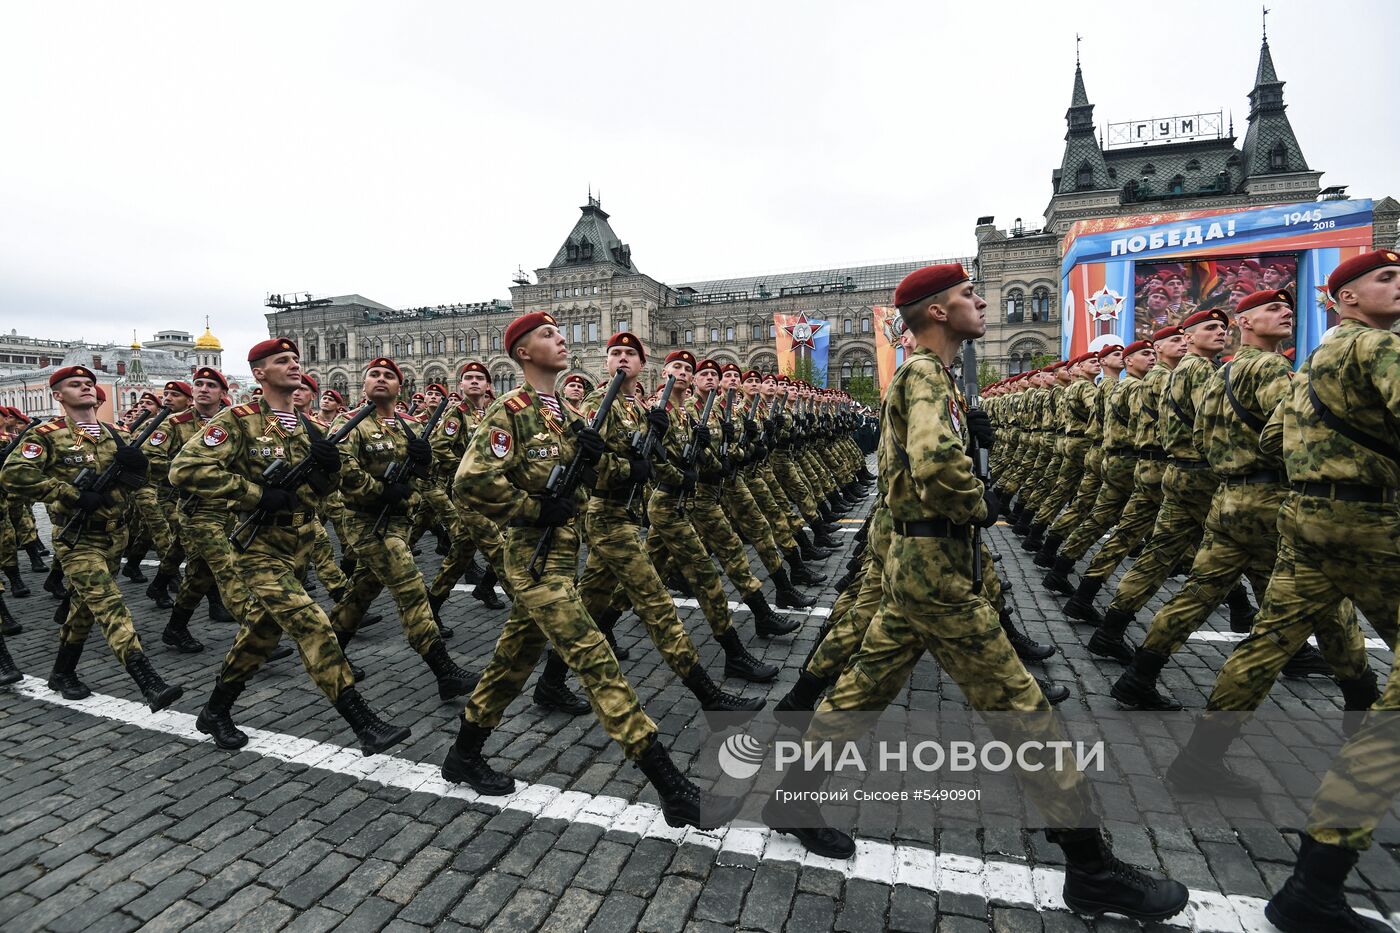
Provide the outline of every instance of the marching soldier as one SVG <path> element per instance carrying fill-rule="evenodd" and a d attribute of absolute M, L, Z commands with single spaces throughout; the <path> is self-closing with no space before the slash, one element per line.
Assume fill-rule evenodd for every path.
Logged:
<path fill-rule="evenodd" d="M 63 529 L 74 520 L 73 538 L 55 537 L 56 558 L 62 563 L 72 594 L 72 604 L 60 631 L 58 653 L 47 686 L 68 699 L 81 699 L 92 692 L 77 676 L 77 666 L 92 624 L 98 624 L 119 662 L 125 667 L 153 712 L 168 707 L 183 694 L 182 688 L 165 684 L 144 654 L 129 611 L 114 580 L 127 537 L 123 517 L 130 489 L 146 484 L 147 460 L 140 450 L 126 444 L 114 426 L 97 421 L 96 376 L 84 366 L 68 366 L 53 372 L 48 382 L 64 416 L 38 427 L 11 453 L 0 473 L 0 482 L 18 496 L 46 502 L 55 528 Z M 101 492 L 73 485 L 85 468 L 99 475 L 112 465 L 130 479 Z"/>
<path fill-rule="evenodd" d="M 130 498 L 129 507 L 133 526 L 138 530 L 127 547 L 122 575 L 133 582 L 146 583 L 147 579 L 140 565 L 152 545 L 163 562 L 171 550 L 177 546 L 165 514 L 159 503 L 154 488 L 136 489 Z M 140 407 L 151 416 L 165 403 L 176 413 L 188 407 L 189 399 L 183 392 L 167 388 L 162 391 L 163 398 L 157 398 L 152 392 L 143 392 L 140 398 Z"/>

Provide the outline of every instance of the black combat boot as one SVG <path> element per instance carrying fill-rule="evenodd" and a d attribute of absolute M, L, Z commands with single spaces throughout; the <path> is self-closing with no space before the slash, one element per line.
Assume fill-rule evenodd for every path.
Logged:
<path fill-rule="evenodd" d="M 1243 582 L 1237 582 L 1227 595 L 1226 603 L 1229 610 L 1230 626 L 1231 631 L 1238 634 L 1247 634 L 1251 631 L 1253 622 L 1258 610 L 1252 603 Z"/>
<path fill-rule="evenodd" d="M 462 577 L 462 583 L 468 585 L 474 585 L 480 582 L 484 573 L 479 564 L 473 559 L 469 563 Z"/>
<path fill-rule="evenodd" d="M 449 640 L 452 636 L 452 632 L 443 622 L 441 618 L 440 611 L 442 606 L 450 596 L 450 592 L 441 596 L 436 596 L 429 593 L 428 598 L 429 605 L 440 636 L 444 640 Z"/>
<path fill-rule="evenodd" d="M 3 595 L 0 595 L 0 635 L 9 636 L 14 636 L 22 633 L 23 629 L 11 613 L 4 601 Z"/>
<path fill-rule="evenodd" d="M 730 822 L 743 806 L 740 798 L 723 797 L 702 791 L 680 772 L 657 737 L 654 738 L 635 763 L 656 790 L 661 801 L 663 815 L 669 825 L 676 827 L 689 825 L 701 829 L 716 829 Z"/>
<path fill-rule="evenodd" d="M 346 658 L 347 664 L 350 666 L 352 677 L 356 683 L 363 682 L 367 675 L 365 670 L 355 665 L 349 658 L 346 648 L 354 636 L 354 633 L 338 631 L 334 631 L 338 644 Z"/>
<path fill-rule="evenodd" d="M 1043 584 L 1052 591 L 1071 596 L 1075 594 L 1075 588 L 1069 577 L 1076 563 L 1074 559 L 1066 556 L 1057 556 L 1050 571 L 1043 579 Z"/>
<path fill-rule="evenodd" d="M 630 651 L 617 643 L 614 633 L 615 626 L 622 614 L 620 610 L 609 607 L 605 609 L 596 617 L 595 622 L 618 660 L 623 661 L 630 659 Z"/>
<path fill-rule="evenodd" d="M 208 615 L 211 621 L 227 624 L 238 622 L 227 609 L 217 588 L 212 588 L 207 595 Z"/>
<path fill-rule="evenodd" d="M 6 686 L 19 682 L 23 676 L 10 655 L 7 648 L 3 635 L 0 635 L 0 686 Z"/>
<path fill-rule="evenodd" d="M 56 599 L 64 599 L 67 595 L 67 588 L 63 582 L 64 573 L 60 564 L 56 559 L 43 585 L 44 590 Z"/>
<path fill-rule="evenodd" d="M 1376 673 L 1368 669 L 1359 678 L 1338 681 L 1344 700 L 1342 733 L 1349 738 L 1359 729 L 1371 706 L 1380 699 L 1381 693 L 1378 687 Z"/>
<path fill-rule="evenodd" d="M 1035 512 L 1027 506 L 1023 505 L 1017 518 L 1012 526 L 1012 530 L 1016 535 L 1024 536 L 1029 533 L 1033 522 Z"/>
<path fill-rule="evenodd" d="M 77 678 L 76 671 L 83 649 L 83 645 L 65 642 L 61 642 L 56 655 L 53 668 L 47 683 L 49 689 L 59 693 L 67 700 L 78 700 L 91 696 L 91 690 Z"/>
<path fill-rule="evenodd" d="M 1024 662 L 1042 662 L 1057 653 L 1057 647 L 1039 644 L 1017 628 L 1009 610 L 1003 608 L 1000 613 L 1001 626 L 1017 655 Z"/>
<path fill-rule="evenodd" d="M 851 858 L 855 853 L 855 842 L 849 834 L 829 826 L 814 799 L 825 780 L 826 774 L 819 770 L 807 771 L 798 761 L 786 771 L 780 783 L 761 811 L 761 820 L 774 831 L 795 836 L 804 848 L 816 855 L 842 860 Z M 785 792 L 785 796 L 780 798 L 779 791 Z"/>
<path fill-rule="evenodd" d="M 343 556 L 339 562 L 338 565 L 343 574 L 346 576 L 347 580 L 353 576 L 357 566 L 357 562 L 352 556 Z"/>
<path fill-rule="evenodd" d="M 141 562 L 144 558 L 145 554 L 144 548 L 140 554 L 132 554 L 128 556 L 124 569 L 123 569 L 120 574 L 133 582 L 140 583 L 147 582 L 147 578 L 141 568 Z"/>
<path fill-rule="evenodd" d="M 36 540 L 26 545 L 24 548 L 30 559 L 31 565 L 31 572 L 36 573 L 46 573 L 49 569 L 48 565 L 43 561 L 39 548 L 40 548 L 39 542 Z"/>
<path fill-rule="evenodd" d="M 1045 535 L 1044 540 L 1033 560 L 1036 566 L 1048 569 L 1054 567 L 1057 562 L 1059 548 L 1063 542 L 1064 536 L 1057 533 L 1050 532 Z"/>
<path fill-rule="evenodd" d="M 534 702 L 539 706 L 571 716 L 578 716 L 588 713 L 591 708 L 589 702 L 580 697 L 568 688 L 565 681 L 565 675 L 568 669 L 562 658 L 550 649 L 546 654 L 544 668 L 536 684 L 533 695 Z"/>
<path fill-rule="evenodd" d="M 125 666 L 128 673 L 141 692 L 152 713 L 168 708 L 184 694 L 182 687 L 167 684 L 153 668 L 143 652 L 136 650 L 129 653 Z"/>
<path fill-rule="evenodd" d="M 1382 921 L 1364 917 L 1351 908 L 1346 901 L 1344 884 L 1359 857 L 1359 851 L 1317 842 L 1305 832 L 1301 837 L 1298 857 L 1293 873 L 1285 882 L 1283 887 L 1265 906 L 1264 913 L 1269 922 L 1284 933 L 1387 933 L 1394 929 Z"/>
<path fill-rule="evenodd" d="M 775 706 L 775 711 L 782 712 L 814 711 L 816 705 L 822 694 L 831 686 L 833 682 L 810 673 L 804 669 L 799 674 L 798 680 L 787 694 L 782 697 Z"/>
<path fill-rule="evenodd" d="M 446 527 L 439 523 L 430 528 L 436 538 L 436 542 L 435 553 L 439 556 L 445 556 L 449 553 L 451 546 L 451 537 Z"/>
<path fill-rule="evenodd" d="M 212 693 L 196 720 L 196 727 L 199 732 L 211 736 L 216 746 L 226 750 L 235 750 L 244 746 L 248 740 L 248 736 L 237 728 L 231 716 L 232 706 L 244 688 L 244 683 L 225 683 L 220 675 L 216 680 Z"/>
<path fill-rule="evenodd" d="M 483 603 L 488 609 L 501 610 L 505 608 L 504 604 L 495 592 L 495 586 L 499 579 L 493 567 L 488 567 L 471 593 L 472 597 Z"/>
<path fill-rule="evenodd" d="M 1092 602 L 1103 586 L 1106 578 L 1083 577 L 1077 588 L 1065 607 L 1066 614 L 1072 618 L 1097 626 L 1102 625 L 1104 619 Z"/>
<path fill-rule="evenodd" d="M 381 752 L 392 746 L 409 738 L 411 733 L 408 728 L 383 722 L 367 705 L 353 685 L 342 690 L 335 702 L 335 707 L 352 729 L 360 742 L 363 755 L 367 756 Z"/>
<path fill-rule="evenodd" d="M 452 783 L 465 783 L 482 796 L 494 797 L 507 796 L 515 791 L 515 783 L 512 778 L 494 770 L 483 756 L 482 749 L 492 730 L 473 724 L 462 718 L 460 723 L 458 736 L 446 756 L 442 769 L 443 779 Z"/>
<path fill-rule="evenodd" d="M 701 664 L 697 661 L 682 681 L 700 702 L 702 709 L 708 712 L 736 713 L 741 712 L 757 712 L 765 706 L 764 698 L 743 698 L 726 693 L 717 686 L 709 676 Z"/>
<path fill-rule="evenodd" d="M 1118 702 L 1131 709 L 1150 711 L 1175 711 L 1183 709 L 1182 705 L 1170 697 L 1159 692 L 1156 685 L 1161 671 L 1170 656 L 1145 648 L 1139 648 L 1129 666 L 1111 688 L 1110 693 Z"/>
<path fill-rule="evenodd" d="M 180 653 L 192 654 L 202 652 L 204 648 L 203 644 L 193 637 L 188 628 L 188 623 L 193 614 L 193 610 L 176 607 L 172 610 L 170 618 L 162 634 L 162 643 Z"/>
<path fill-rule="evenodd" d="M 815 561 L 822 560 L 836 552 L 836 547 L 824 548 L 816 546 L 807 528 L 800 528 L 793 534 L 798 544 L 799 552 L 804 561 Z"/>
<path fill-rule="evenodd" d="M 778 615 L 767 602 L 761 590 L 757 590 L 742 599 L 751 611 L 754 617 L 756 633 L 761 638 L 768 639 L 789 634 L 801 626 L 798 619 Z M 778 592 L 779 605 L 785 608 L 792 608 L 784 602 L 785 591 L 780 584 Z M 801 603 L 802 597 L 788 585 L 787 591 L 804 607 L 815 602 Z"/>
<path fill-rule="evenodd" d="M 1295 679 L 1305 679 L 1311 676 L 1333 677 L 1333 671 L 1321 652 L 1310 643 L 1305 641 L 1284 666 L 1280 675 Z"/>
<path fill-rule="evenodd" d="M 42 539 L 38 539 L 35 543 L 39 554 L 42 556 L 50 556 L 52 553 L 48 547 L 43 544 Z"/>
<path fill-rule="evenodd" d="M 20 575 L 17 563 L 16 565 L 4 568 L 4 574 L 9 579 L 13 595 L 17 598 L 27 598 L 31 595 L 31 591 Z"/>
<path fill-rule="evenodd" d="M 1158 877 L 1115 858 L 1099 829 L 1071 829 L 1046 832 L 1047 836 L 1061 847 L 1066 857 L 1066 868 L 1063 897 L 1067 906 L 1079 913 L 1097 916 L 1110 911 L 1139 921 L 1163 920 L 1180 912 L 1188 903 L 1188 889 L 1178 881 Z"/>
<path fill-rule="evenodd" d="M 1088 649 L 1092 654 L 1126 664 L 1131 663 L 1134 658 L 1134 648 L 1127 643 L 1125 636 L 1126 628 L 1134 619 L 1134 614 L 1110 606 L 1088 644 Z"/>
<path fill-rule="evenodd" d="M 168 585 L 170 581 L 169 575 L 158 571 L 152 579 L 145 592 L 146 596 L 151 599 L 159 609 L 173 609 L 174 605 L 168 591 Z"/>
<path fill-rule="evenodd" d="M 1070 689 L 1064 685 L 1036 676 L 1036 681 L 1047 701 L 1053 706 L 1057 706 L 1070 697 Z"/>
<path fill-rule="evenodd" d="M 827 580 L 827 574 L 814 572 L 807 567 L 800 551 L 795 547 L 782 552 L 791 569 L 790 578 L 793 583 L 805 586 L 818 586 Z"/>
<path fill-rule="evenodd" d="M 1225 761 L 1225 753 L 1241 729 L 1240 714 L 1213 714 L 1208 712 L 1199 717 L 1187 744 L 1169 766 L 1166 777 L 1169 785 L 1180 793 L 1258 798 L 1262 793 L 1262 788 L 1257 782 L 1234 771 Z"/>
<path fill-rule="evenodd" d="M 480 677 L 458 666 L 449 655 L 441 638 L 433 640 L 423 658 L 437 680 L 439 698 L 444 701 L 471 693 Z"/>
<path fill-rule="evenodd" d="M 777 666 L 761 662 L 749 652 L 741 642 L 737 631 L 732 626 L 723 634 L 715 637 L 725 653 L 725 677 L 737 677 L 753 683 L 769 683 L 776 679 L 779 670 Z"/>
<path fill-rule="evenodd" d="M 1035 553 L 1039 551 L 1044 543 L 1044 536 L 1046 524 L 1041 522 L 1033 521 L 1030 527 L 1028 535 L 1021 545 L 1021 549 L 1026 552 Z"/>
<path fill-rule="evenodd" d="M 817 601 L 815 597 L 805 596 L 796 590 L 784 567 L 778 567 L 770 573 L 770 578 L 774 581 L 776 602 L 780 608 L 789 609 L 805 609 L 816 605 Z"/>

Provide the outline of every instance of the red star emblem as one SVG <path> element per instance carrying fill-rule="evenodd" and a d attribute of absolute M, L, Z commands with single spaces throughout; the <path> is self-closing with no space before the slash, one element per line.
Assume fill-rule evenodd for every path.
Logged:
<path fill-rule="evenodd" d="M 1335 309 L 1335 302 L 1325 284 L 1314 287 L 1318 294 L 1316 298 L 1318 306 L 1327 313 Z"/>
<path fill-rule="evenodd" d="M 800 312 L 796 321 L 783 326 L 783 330 L 787 333 L 792 343 L 793 349 L 804 347 L 815 350 L 814 339 L 822 328 L 826 327 L 828 323 L 821 321 L 810 321 L 806 316 L 805 312 Z"/>

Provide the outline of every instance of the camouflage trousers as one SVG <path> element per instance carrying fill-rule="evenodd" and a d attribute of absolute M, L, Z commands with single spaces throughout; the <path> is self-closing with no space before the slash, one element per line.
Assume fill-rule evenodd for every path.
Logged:
<path fill-rule="evenodd" d="M 863 565 L 859 581 L 854 581 L 843 595 L 854 594 L 845 609 L 838 614 L 841 602 L 834 606 L 830 624 L 822 634 L 804 666 L 806 671 L 824 680 L 834 682 L 859 647 L 880 604 L 887 554 L 892 536 L 892 521 L 888 509 L 882 506 L 876 510 L 869 533 Z"/>
<path fill-rule="evenodd" d="M 1338 611 L 1343 600 L 1350 598 L 1390 646 L 1395 644 L 1397 614 L 1400 608 L 1400 523 L 1395 506 L 1290 495 L 1280 510 L 1278 522 L 1279 540 L 1276 561 L 1250 635 L 1236 646 L 1220 672 L 1206 709 L 1252 711 L 1267 697 L 1282 668 L 1310 635 L 1316 635 L 1318 645 L 1339 680 L 1356 679 L 1368 670 L 1363 635 L 1354 618 Z"/>
<path fill-rule="evenodd" d="M 72 596 L 67 617 L 60 629 L 61 643 L 81 645 L 85 642 L 94 623 L 98 625 L 120 664 L 125 665 L 132 652 L 142 650 L 130 612 L 114 579 L 127 541 L 127 535 L 119 520 L 114 520 L 107 529 L 95 527 L 83 532 L 75 545 L 71 546 L 55 538 L 54 549 L 66 577 Z"/>
<path fill-rule="evenodd" d="M 598 721 L 631 761 L 639 758 L 658 732 L 653 721 L 646 715 L 606 641 L 586 609 L 573 582 L 578 559 L 578 537 L 572 526 L 558 528 L 538 582 L 527 569 L 541 532 L 532 528 L 510 528 L 504 546 L 504 577 L 514 594 L 513 607 L 495 646 L 494 652 L 462 714 L 467 722 L 492 730 L 499 724 L 507 707 L 521 693 L 547 642 L 577 676 Z"/>
<path fill-rule="evenodd" d="M 1163 498 L 1162 481 L 1164 462 L 1152 460 L 1139 460 L 1135 469 L 1133 491 L 1111 536 L 1091 561 L 1085 573 L 1086 578 L 1107 579 L 1153 527 Z"/>
<path fill-rule="evenodd" d="M 38 540 L 38 534 L 31 510 L 31 503 L 22 499 L 7 498 L 5 502 L 5 511 L 15 539 L 15 548 L 24 547 Z"/>
<path fill-rule="evenodd" d="M 970 540 L 892 536 L 881 602 L 858 649 L 813 717 L 803 741 L 809 742 L 852 740 L 851 728 L 865 725 L 859 718 L 840 716 L 843 711 L 883 711 L 909 682 L 914 666 L 925 651 L 956 681 L 973 709 L 985 712 L 1044 713 L 988 721 L 998 738 L 1015 746 L 1027 741 L 1064 741 L 1063 735 L 1039 687 L 1014 652 L 992 603 L 971 588 L 972 546 Z M 1025 790 L 1052 827 L 1084 826 L 1091 812 L 1089 789 L 1080 772 L 1048 767 L 1024 777 Z"/>
<path fill-rule="evenodd" d="M 455 540 L 457 536 L 457 520 L 456 509 L 448 494 L 445 479 L 419 483 L 420 501 L 412 516 L 412 526 L 410 540 L 416 542 L 433 524 L 442 523 Z"/>
<path fill-rule="evenodd" d="M 1077 561 L 1083 557 L 1102 535 L 1117 524 L 1133 492 L 1136 460 L 1133 456 L 1106 452 L 1103 457 L 1102 476 L 1097 496 L 1085 519 L 1073 529 L 1060 548 L 1060 555 Z"/>
<path fill-rule="evenodd" d="M 1103 479 L 1103 466 L 1104 454 L 1102 448 L 1091 443 L 1087 446 L 1079 476 L 1075 481 L 1064 510 L 1048 528 L 1048 533 L 1058 535 L 1063 542 L 1074 532 L 1093 510 Z"/>
<path fill-rule="evenodd" d="M 410 519 L 406 515 L 390 516 L 382 538 L 372 531 L 378 514 L 348 509 L 346 520 L 357 561 L 346 596 L 332 609 L 331 618 L 335 633 L 347 636 L 354 635 L 370 605 L 383 589 L 388 589 L 397 606 L 403 631 L 410 646 L 423 656 L 440 636 L 429 602 L 425 585 L 412 554 L 408 539 L 411 529 Z"/>
<path fill-rule="evenodd" d="M 733 627 L 733 623 L 722 580 L 686 512 L 679 507 L 677 495 L 656 489 L 646 503 L 651 526 L 646 541 L 647 553 L 659 571 L 669 556 L 675 568 L 685 579 L 694 593 L 705 617 L 715 635 L 722 635 Z"/>
<path fill-rule="evenodd" d="M 1021 490 L 1021 497 L 1033 515 L 1039 511 L 1046 497 L 1051 493 L 1061 465 L 1061 455 L 1058 449 L 1058 439 L 1054 434 L 1042 433 L 1041 438 L 1040 451 L 1031 469 L 1031 473 Z"/>
<path fill-rule="evenodd" d="M 1382 695 L 1357 731 L 1345 744 L 1319 786 L 1307 828 L 1308 834 L 1318 842 L 1358 850 L 1369 849 L 1375 827 L 1387 813 L 1400 787 L 1400 711 L 1400 666 L 1393 664 Z M 1400 618 L 1391 623 L 1400 626 Z"/>
<path fill-rule="evenodd" d="M 1109 607 L 1132 614 L 1140 610 L 1163 585 L 1181 560 L 1200 544 L 1205 521 L 1219 480 L 1211 469 L 1188 469 L 1174 464 L 1168 466 L 1162 480 L 1163 500 L 1157 514 L 1149 543 L 1120 581 Z"/>
<path fill-rule="evenodd" d="M 678 619 L 674 602 L 641 544 L 638 524 L 627 513 L 623 503 L 614 503 L 595 497 L 587 505 L 584 522 L 589 553 L 576 591 L 590 620 L 608 607 L 618 586 L 624 587 L 638 616 L 642 619 L 652 640 L 668 665 L 679 677 L 684 678 L 698 661 L 698 654 L 688 634 Z"/>
<path fill-rule="evenodd" d="M 210 592 L 217 592 L 228 610 L 238 619 L 244 619 L 251 606 L 251 594 L 238 576 L 234 566 L 235 554 L 227 538 L 231 515 L 221 510 L 213 511 L 202 505 L 195 515 L 184 515 L 177 525 L 183 550 L 186 555 L 185 568 L 174 603 L 177 609 L 193 611 Z"/>
<path fill-rule="evenodd" d="M 719 497 L 722 509 L 732 528 L 746 541 L 753 546 L 764 566 L 770 573 L 783 566 L 784 559 L 778 548 L 773 527 L 760 509 L 749 488 L 740 477 L 736 476 L 722 485 Z"/>
<path fill-rule="evenodd" d="M 1086 474 L 1085 459 L 1091 445 L 1087 438 L 1063 437 L 1058 442 L 1060 447 L 1055 475 L 1050 480 L 1049 490 L 1042 499 L 1034 518 L 1035 523 L 1049 526 L 1070 501 Z"/>
<path fill-rule="evenodd" d="M 784 495 L 809 525 L 817 525 L 820 521 L 820 514 L 817 503 L 811 490 L 790 457 L 788 451 L 778 450 L 770 458 L 770 465 Z"/>
<path fill-rule="evenodd" d="M 153 544 L 158 555 L 163 558 L 176 544 L 168 522 L 165 510 L 160 503 L 155 487 L 147 485 L 135 490 L 130 499 L 131 505 L 139 532 L 138 539 L 148 540 Z"/>
<path fill-rule="evenodd" d="M 1265 594 L 1278 549 L 1278 520 L 1280 508 L 1290 492 L 1281 484 L 1221 485 L 1215 495 L 1204 524 L 1205 533 L 1184 586 L 1155 615 L 1142 648 L 1168 656 L 1181 649 L 1225 598 L 1242 574 L 1248 578 L 1256 594 Z M 1344 601 L 1339 611 L 1351 615 L 1355 624 L 1350 601 Z M 1336 625 L 1348 625 L 1342 619 Z"/>
<path fill-rule="evenodd" d="M 17 541 L 13 525 L 10 519 L 7 507 L 0 507 L 0 568 L 16 568 L 18 563 Z M 0 594 L 4 593 L 4 580 L 0 576 Z M 0 506 L 4 505 L 3 500 L 0 500 Z"/>
<path fill-rule="evenodd" d="M 800 521 L 796 521 L 790 510 L 779 505 L 777 499 L 771 492 L 761 470 L 756 466 L 752 466 L 745 472 L 741 471 L 743 486 L 753 500 L 754 510 L 762 516 L 770 528 L 775 545 L 783 552 L 797 547 L 795 534 L 801 527 Z"/>
<path fill-rule="evenodd" d="M 504 571 L 504 538 L 500 529 L 495 523 L 470 507 L 464 500 L 459 499 L 453 504 L 456 521 L 452 546 L 429 590 L 430 596 L 445 600 L 471 565 L 475 551 L 480 550 L 496 574 L 504 589 L 510 594 Z"/>
<path fill-rule="evenodd" d="M 327 529 L 318 516 L 315 521 L 315 539 L 311 559 L 311 564 L 318 578 L 327 590 L 334 593 L 347 587 L 349 582 L 336 561 Z"/>
<path fill-rule="evenodd" d="M 687 512 L 701 539 L 719 562 L 729 580 L 736 588 L 742 599 L 761 589 L 761 584 L 752 571 L 745 548 L 732 527 L 720 503 L 723 492 L 721 486 L 701 484 L 687 502 Z M 780 555 L 777 566 L 781 566 Z"/>
<path fill-rule="evenodd" d="M 157 572 L 172 578 L 179 575 L 181 565 L 186 559 L 180 528 L 180 524 L 185 516 L 180 510 L 179 501 L 173 489 L 162 487 L 157 492 L 157 501 L 166 520 L 171 537 L 172 544 L 165 552 L 159 552 L 160 558 Z"/>
<path fill-rule="evenodd" d="M 755 474 L 774 506 L 774 511 L 768 514 L 780 514 L 786 522 L 792 534 L 796 535 L 804 528 L 804 520 L 783 489 L 773 470 L 770 460 L 766 460 L 756 467 Z M 760 503 L 767 507 L 762 497 L 755 493 Z"/>
<path fill-rule="evenodd" d="M 1014 461 L 1006 477 L 1006 488 L 1009 494 L 1026 494 L 1030 487 L 1029 482 L 1033 475 L 1033 468 L 1041 455 L 1040 434 L 1027 431 L 1021 433 L 1018 445 L 1014 451 Z"/>
<path fill-rule="evenodd" d="M 221 559 L 213 549 L 204 554 L 220 583 L 228 586 L 235 577 L 248 589 L 248 604 L 239 604 L 240 594 L 234 586 L 225 591 L 227 606 L 242 622 L 219 676 L 224 683 L 245 683 L 259 670 L 284 633 L 296 642 L 302 661 L 312 680 L 333 703 L 354 679 L 325 611 L 306 593 L 303 584 L 316 534 L 309 515 L 305 521 L 296 527 L 265 527 L 248 550 L 235 556 L 226 576 L 219 569 Z M 213 543 L 212 536 L 200 540 Z"/>

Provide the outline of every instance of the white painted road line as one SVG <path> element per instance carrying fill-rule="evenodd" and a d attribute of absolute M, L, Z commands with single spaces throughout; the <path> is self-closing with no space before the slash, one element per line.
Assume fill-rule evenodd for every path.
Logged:
<path fill-rule="evenodd" d="M 1228 643 L 1242 641 L 1246 635 L 1228 631 L 1201 630 L 1190 634 L 1187 639 L 1204 642 Z M 1366 650 L 1389 650 L 1389 646 L 1383 639 L 1375 638 L 1366 638 L 1365 643 Z M 1309 641 L 1315 648 L 1317 644 L 1315 638 L 1310 638 Z"/>
<path fill-rule="evenodd" d="M 279 760 L 352 776 L 411 791 L 450 797 L 521 812 L 537 818 L 554 818 L 681 844 L 689 842 L 715 851 L 717 864 L 742 865 L 747 858 L 831 869 L 845 876 L 889 885 L 903 884 L 933 892 L 963 892 L 985 897 L 990 904 L 1066 912 L 1061 895 L 1064 877 L 1060 869 L 936 852 L 920 846 L 859 839 L 855 857 L 842 862 L 809 854 L 793 839 L 758 825 L 742 823 L 711 831 L 669 827 L 657 806 L 516 781 L 517 791 L 508 797 L 484 798 L 465 787 L 442 780 L 439 766 L 380 755 L 364 757 L 357 750 L 263 730 L 244 729 L 250 740 L 243 750 Z M 211 741 L 196 730 L 193 715 L 168 710 L 152 714 L 143 705 L 99 693 L 78 701 L 66 701 L 37 678 L 27 676 L 14 690 L 21 696 L 195 742 Z M 1240 933 L 1270 929 L 1261 911 L 1265 902 L 1257 898 L 1191 889 L 1189 907 L 1166 925 L 1211 933 Z"/>

